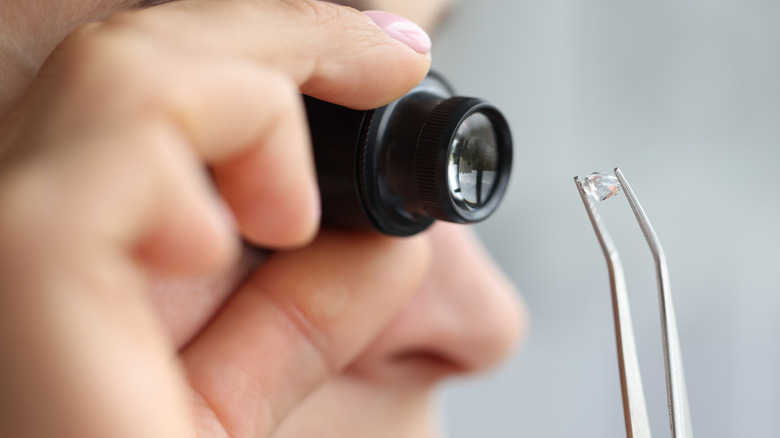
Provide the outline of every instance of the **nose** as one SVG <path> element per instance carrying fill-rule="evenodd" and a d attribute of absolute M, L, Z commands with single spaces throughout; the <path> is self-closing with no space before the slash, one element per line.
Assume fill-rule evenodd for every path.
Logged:
<path fill-rule="evenodd" d="M 510 353 L 518 344 L 525 331 L 526 320 L 524 308 L 516 290 L 487 254 L 470 230 L 460 225 L 437 224 L 429 231 L 433 249 L 433 265 L 420 290 L 375 341 L 352 365 L 348 371 L 376 379 L 403 382 L 433 382 L 449 375 L 474 373 L 491 367 Z"/>

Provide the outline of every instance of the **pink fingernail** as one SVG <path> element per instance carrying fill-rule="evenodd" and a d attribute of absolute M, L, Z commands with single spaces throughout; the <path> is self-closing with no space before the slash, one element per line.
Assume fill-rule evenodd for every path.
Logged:
<path fill-rule="evenodd" d="M 364 14 L 368 16 L 375 24 L 386 32 L 391 37 L 405 44 L 419 53 L 425 54 L 431 51 L 431 40 L 427 33 L 421 28 L 410 20 L 394 14 L 381 11 L 365 11 Z"/>

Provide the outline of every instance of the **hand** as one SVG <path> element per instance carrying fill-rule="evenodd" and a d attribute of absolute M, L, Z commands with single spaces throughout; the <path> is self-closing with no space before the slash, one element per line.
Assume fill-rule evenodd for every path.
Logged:
<path fill-rule="evenodd" d="M 149 269 L 185 274 L 219 271 L 236 260 L 239 233 L 261 247 L 300 248 L 312 240 L 318 220 L 315 180 L 299 92 L 359 109 L 383 105 L 411 89 L 426 74 L 430 58 L 391 38 L 360 13 L 325 3 L 225 0 L 178 2 L 115 16 L 72 33 L 51 55 L 33 85 L 5 119 L 0 130 L 0 384 L 0 428 L 10 436 L 146 437 L 209 436 L 267 436 L 299 399 L 354 358 L 393 316 L 422 280 L 429 253 L 425 238 L 398 240 L 377 236 L 320 235 L 310 246 L 272 256 L 214 316 L 207 312 L 179 339 L 178 317 L 159 313 L 150 303 L 146 275 Z M 216 192 L 203 169 L 212 168 Z"/>

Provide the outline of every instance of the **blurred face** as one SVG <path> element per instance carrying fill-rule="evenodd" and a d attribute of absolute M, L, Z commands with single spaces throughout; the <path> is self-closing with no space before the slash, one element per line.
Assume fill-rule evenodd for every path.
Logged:
<path fill-rule="evenodd" d="M 472 235 L 462 226 L 436 225 L 430 233 L 433 250 L 433 265 L 422 287 L 377 338 L 339 375 L 317 390 L 285 420 L 274 436 L 281 438 L 309 436 L 342 438 L 357 437 L 401 437 L 418 438 L 438 436 L 436 420 L 432 406 L 433 390 L 445 377 L 479 372 L 495 364 L 509 353 L 517 343 L 522 327 L 522 315 L 514 289 L 490 261 Z M 141 5 L 127 0 L 52 0 L 25 7 L 23 2 L 7 2 L 0 7 L 1 16 L 10 17 L 4 24 L 0 57 L 0 120 L 18 99 L 54 46 L 78 26 Z M 162 315 L 183 313 L 180 308 L 173 309 L 175 289 L 190 288 L 201 293 L 192 293 L 193 299 L 212 300 L 215 308 L 226 299 L 237 283 L 256 263 L 245 257 L 245 263 L 215 277 L 196 282 L 180 283 L 171 279 L 159 280 L 153 298 Z M 193 334 L 171 330 L 180 344 Z"/>

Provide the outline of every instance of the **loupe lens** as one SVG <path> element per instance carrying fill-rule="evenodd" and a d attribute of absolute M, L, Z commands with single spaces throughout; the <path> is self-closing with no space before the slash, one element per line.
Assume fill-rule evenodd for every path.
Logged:
<path fill-rule="evenodd" d="M 505 119 L 495 107 L 479 99 L 456 96 L 443 101 L 433 109 L 420 134 L 415 157 L 415 175 L 425 211 L 433 218 L 458 223 L 468 223 L 482 221 L 495 210 L 507 187 L 512 157 L 512 143 L 508 125 Z"/>
<path fill-rule="evenodd" d="M 448 183 L 452 198 L 463 207 L 474 209 L 480 208 L 486 204 L 490 198 L 497 177 L 499 159 L 498 154 L 497 137 L 492 123 L 488 117 L 480 112 L 476 112 L 463 119 L 454 136 L 447 166 L 448 176 Z"/>

